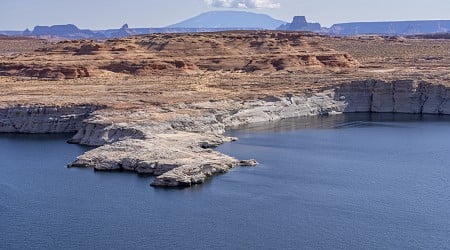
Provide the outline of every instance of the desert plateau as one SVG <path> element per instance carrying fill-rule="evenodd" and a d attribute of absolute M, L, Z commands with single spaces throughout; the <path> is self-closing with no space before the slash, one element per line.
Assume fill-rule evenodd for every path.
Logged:
<path fill-rule="evenodd" d="M 424 114 L 450 114 L 450 40 L 418 36 L 410 37 L 369 35 L 349 37 L 330 36 L 304 32 L 272 31 L 228 31 L 208 33 L 151 34 L 106 40 L 51 41 L 27 38 L 0 37 L 0 80 L 2 87 L 0 94 L 0 132 L 31 133 L 76 133 L 69 142 L 98 147 L 78 157 L 68 167 L 89 167 L 99 171 L 129 171 L 157 176 L 151 185 L 166 187 L 184 187 L 202 183 L 211 176 L 224 173 L 237 166 L 255 166 L 258 159 L 236 159 L 213 150 L 220 144 L 237 140 L 223 135 L 226 130 L 248 124 L 303 116 L 330 115 L 349 112 L 376 112 Z"/>

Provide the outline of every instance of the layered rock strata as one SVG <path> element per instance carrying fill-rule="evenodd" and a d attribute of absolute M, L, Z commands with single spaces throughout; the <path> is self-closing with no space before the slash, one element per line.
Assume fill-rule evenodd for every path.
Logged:
<path fill-rule="evenodd" d="M 368 80 L 366 81 L 357 81 L 341 85 L 336 91 L 336 100 L 341 100 L 345 102 L 345 107 L 343 112 L 366 112 L 389 113 L 402 113 L 425 114 L 450 114 L 450 88 L 443 85 L 433 84 L 411 80 L 403 80 L 388 82 L 377 80 Z"/>
<path fill-rule="evenodd" d="M 0 132 L 13 133 L 70 133 L 79 131 L 83 127 L 82 124 L 85 119 L 93 112 L 101 107 L 92 105 L 62 106 L 19 106 L 4 108 L 0 108 Z"/>

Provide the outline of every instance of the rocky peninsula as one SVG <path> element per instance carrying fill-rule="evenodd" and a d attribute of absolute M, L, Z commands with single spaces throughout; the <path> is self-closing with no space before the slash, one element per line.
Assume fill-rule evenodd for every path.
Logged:
<path fill-rule="evenodd" d="M 75 134 L 70 142 L 98 147 L 78 157 L 68 167 L 88 167 L 101 171 L 129 171 L 156 176 L 152 185 L 167 187 L 189 186 L 201 183 L 213 175 L 224 173 L 237 166 L 255 166 L 256 160 L 236 159 L 213 150 L 220 144 L 237 140 L 223 135 L 227 129 L 257 122 L 265 122 L 302 116 L 331 115 L 346 112 L 392 112 L 426 114 L 450 114 L 450 40 L 371 36 L 349 37 L 330 37 L 309 33 L 262 31 L 230 32 L 186 34 L 158 34 L 101 41 L 80 40 L 51 43 L 29 39 L 12 44 L 10 40 L 0 40 L 0 82 L 3 90 L 0 94 L 0 132 L 27 133 L 53 133 L 70 132 Z"/>

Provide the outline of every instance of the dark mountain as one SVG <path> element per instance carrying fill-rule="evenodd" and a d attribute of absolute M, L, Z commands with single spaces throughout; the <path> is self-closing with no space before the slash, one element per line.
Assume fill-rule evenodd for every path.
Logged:
<path fill-rule="evenodd" d="M 361 22 L 347 23 L 335 24 L 329 29 L 329 33 L 337 35 L 352 35 L 371 34 L 394 35 L 410 35 L 417 34 L 440 33 L 450 32 L 450 20 L 432 20 L 430 21 L 404 21 L 382 22 Z"/>
<path fill-rule="evenodd" d="M 241 11 L 210 11 L 212 12 L 207 12 L 173 25 L 168 26 L 168 28 L 236 28 L 241 29 L 245 28 L 252 29 L 275 29 L 286 22 L 279 20 L 274 19 L 268 15 L 262 14 L 258 14 L 249 12 Z"/>
<path fill-rule="evenodd" d="M 120 37 L 125 37 L 133 35 L 134 35 L 138 34 L 133 30 L 129 28 L 128 24 L 124 24 L 119 30 L 115 30 L 111 33 L 109 37 L 119 38 Z"/>
<path fill-rule="evenodd" d="M 72 24 L 68 24 L 66 25 L 43 26 L 36 26 L 33 30 L 29 35 L 39 37 L 49 36 L 52 37 L 57 37 L 69 39 L 81 39 L 98 38 L 102 38 L 103 36 L 92 31 L 87 29 L 81 30 L 76 26 Z"/>
<path fill-rule="evenodd" d="M 321 27 L 320 23 L 308 23 L 305 16 L 295 16 L 293 19 L 292 23 L 288 23 L 284 24 L 277 28 L 279 30 L 298 31 L 320 31 Z"/>

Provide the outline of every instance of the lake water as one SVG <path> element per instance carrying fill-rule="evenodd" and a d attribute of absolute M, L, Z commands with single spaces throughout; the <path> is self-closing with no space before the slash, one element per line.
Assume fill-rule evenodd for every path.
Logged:
<path fill-rule="evenodd" d="M 91 169 L 68 169 L 64 167 L 87 148 L 64 143 L 71 135 L 0 135 L 0 249 L 262 249 L 371 249 L 375 248 L 404 249 L 408 248 L 435 249 L 450 248 L 450 119 L 445 117 L 424 116 L 358 114 L 331 117 L 289 120 L 230 132 L 231 136 L 240 136 L 240 141 L 220 146 L 220 151 L 242 159 L 255 158 L 262 164 L 255 168 L 238 168 L 227 174 L 216 177 L 205 184 L 190 189 L 174 190 L 155 189 L 149 186 L 153 177 L 141 177 L 135 174 L 95 172 Z"/>

